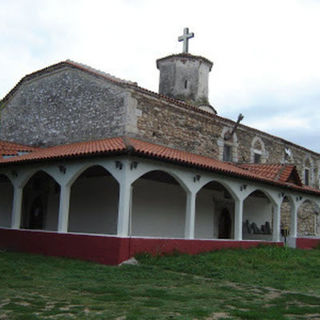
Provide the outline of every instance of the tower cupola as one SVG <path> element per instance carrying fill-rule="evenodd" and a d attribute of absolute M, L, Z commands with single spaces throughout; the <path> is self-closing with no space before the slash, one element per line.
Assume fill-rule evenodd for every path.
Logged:
<path fill-rule="evenodd" d="M 157 68 L 159 69 L 160 73 L 159 93 L 175 99 L 181 100 L 197 106 L 201 109 L 215 113 L 216 113 L 215 109 L 209 104 L 208 97 L 208 85 L 209 73 L 212 69 L 213 63 L 204 57 L 192 55 L 188 53 L 188 40 L 194 36 L 194 34 L 189 32 L 188 28 L 184 28 L 184 35 L 178 38 L 179 41 L 183 41 L 183 53 L 179 54 L 174 54 L 157 60 Z"/>

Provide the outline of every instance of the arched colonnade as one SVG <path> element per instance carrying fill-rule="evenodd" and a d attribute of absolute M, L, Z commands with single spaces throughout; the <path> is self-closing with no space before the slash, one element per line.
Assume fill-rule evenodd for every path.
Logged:
<path fill-rule="evenodd" d="M 105 159 L 63 163 L 41 166 L 17 167 L 0 173 L 0 227 L 16 229 L 31 229 L 53 231 L 64 233 L 69 232 L 92 233 L 121 236 L 156 237 L 195 239 L 269 240 L 281 241 L 281 208 L 284 201 L 290 203 L 290 237 L 297 238 L 297 213 L 300 206 L 306 201 L 312 201 L 319 207 L 320 201 L 315 197 L 274 187 L 207 172 L 189 169 L 157 161 L 125 158 Z"/>

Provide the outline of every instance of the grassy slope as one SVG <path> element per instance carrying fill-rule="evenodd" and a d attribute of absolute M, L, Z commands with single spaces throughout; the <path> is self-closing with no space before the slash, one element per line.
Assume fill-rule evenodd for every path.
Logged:
<path fill-rule="evenodd" d="M 0 319 L 116 319 L 120 320 L 147 319 L 270 319 L 320 319 L 320 250 L 305 251 L 266 247 L 257 249 L 243 250 L 227 250 L 195 256 L 181 255 L 156 258 L 145 255 L 139 257 L 141 264 L 137 266 L 112 267 L 72 260 L 14 253 L 0 253 Z"/>

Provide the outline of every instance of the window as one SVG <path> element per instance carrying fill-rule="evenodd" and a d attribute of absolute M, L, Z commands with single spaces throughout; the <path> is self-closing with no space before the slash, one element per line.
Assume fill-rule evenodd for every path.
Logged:
<path fill-rule="evenodd" d="M 264 143 L 260 137 L 256 136 L 255 136 L 252 141 L 251 143 L 250 154 L 250 162 L 253 163 L 265 163 L 267 159 L 267 152 L 266 152 Z"/>
<path fill-rule="evenodd" d="M 221 136 L 217 139 L 217 143 L 219 152 L 219 160 L 223 161 L 234 162 L 238 162 L 238 141 L 236 133 L 231 134 L 232 130 L 232 128 L 228 127 L 224 127 L 221 132 Z"/>
<path fill-rule="evenodd" d="M 312 158 L 308 155 L 306 155 L 304 159 L 304 161 L 302 171 L 302 176 L 304 179 L 304 184 L 306 185 L 313 186 L 314 180 L 314 169 L 313 162 Z"/>
<path fill-rule="evenodd" d="M 228 162 L 232 161 L 232 147 L 230 145 L 226 145 L 225 143 L 223 151 L 223 161 L 230 161 Z"/>
<path fill-rule="evenodd" d="M 307 185 L 308 187 L 309 183 L 309 179 L 310 181 L 309 176 L 309 169 L 306 168 L 304 172 L 304 175 L 305 185 Z"/>
<path fill-rule="evenodd" d="M 258 153 L 254 153 L 254 163 L 261 163 L 261 154 Z"/>

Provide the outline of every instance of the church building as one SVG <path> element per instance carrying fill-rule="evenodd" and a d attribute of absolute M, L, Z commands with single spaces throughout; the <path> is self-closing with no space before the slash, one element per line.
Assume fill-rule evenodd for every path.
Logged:
<path fill-rule="evenodd" d="M 188 41 L 194 35 L 186 28 L 179 40 L 183 42 L 183 52 L 158 59 L 156 65 L 160 72 L 159 93 L 141 87 L 136 83 L 120 79 L 82 64 L 67 60 L 26 75 L 0 102 L 0 248 L 4 249 L 76 258 L 116 265 L 141 252 L 157 254 L 178 251 L 191 254 L 230 247 L 248 248 L 263 243 L 310 249 L 320 243 L 320 184 L 320 154 L 281 138 L 241 124 L 242 114 L 236 122 L 220 116 L 208 100 L 209 76 L 214 64 L 206 58 L 188 53 Z"/>

